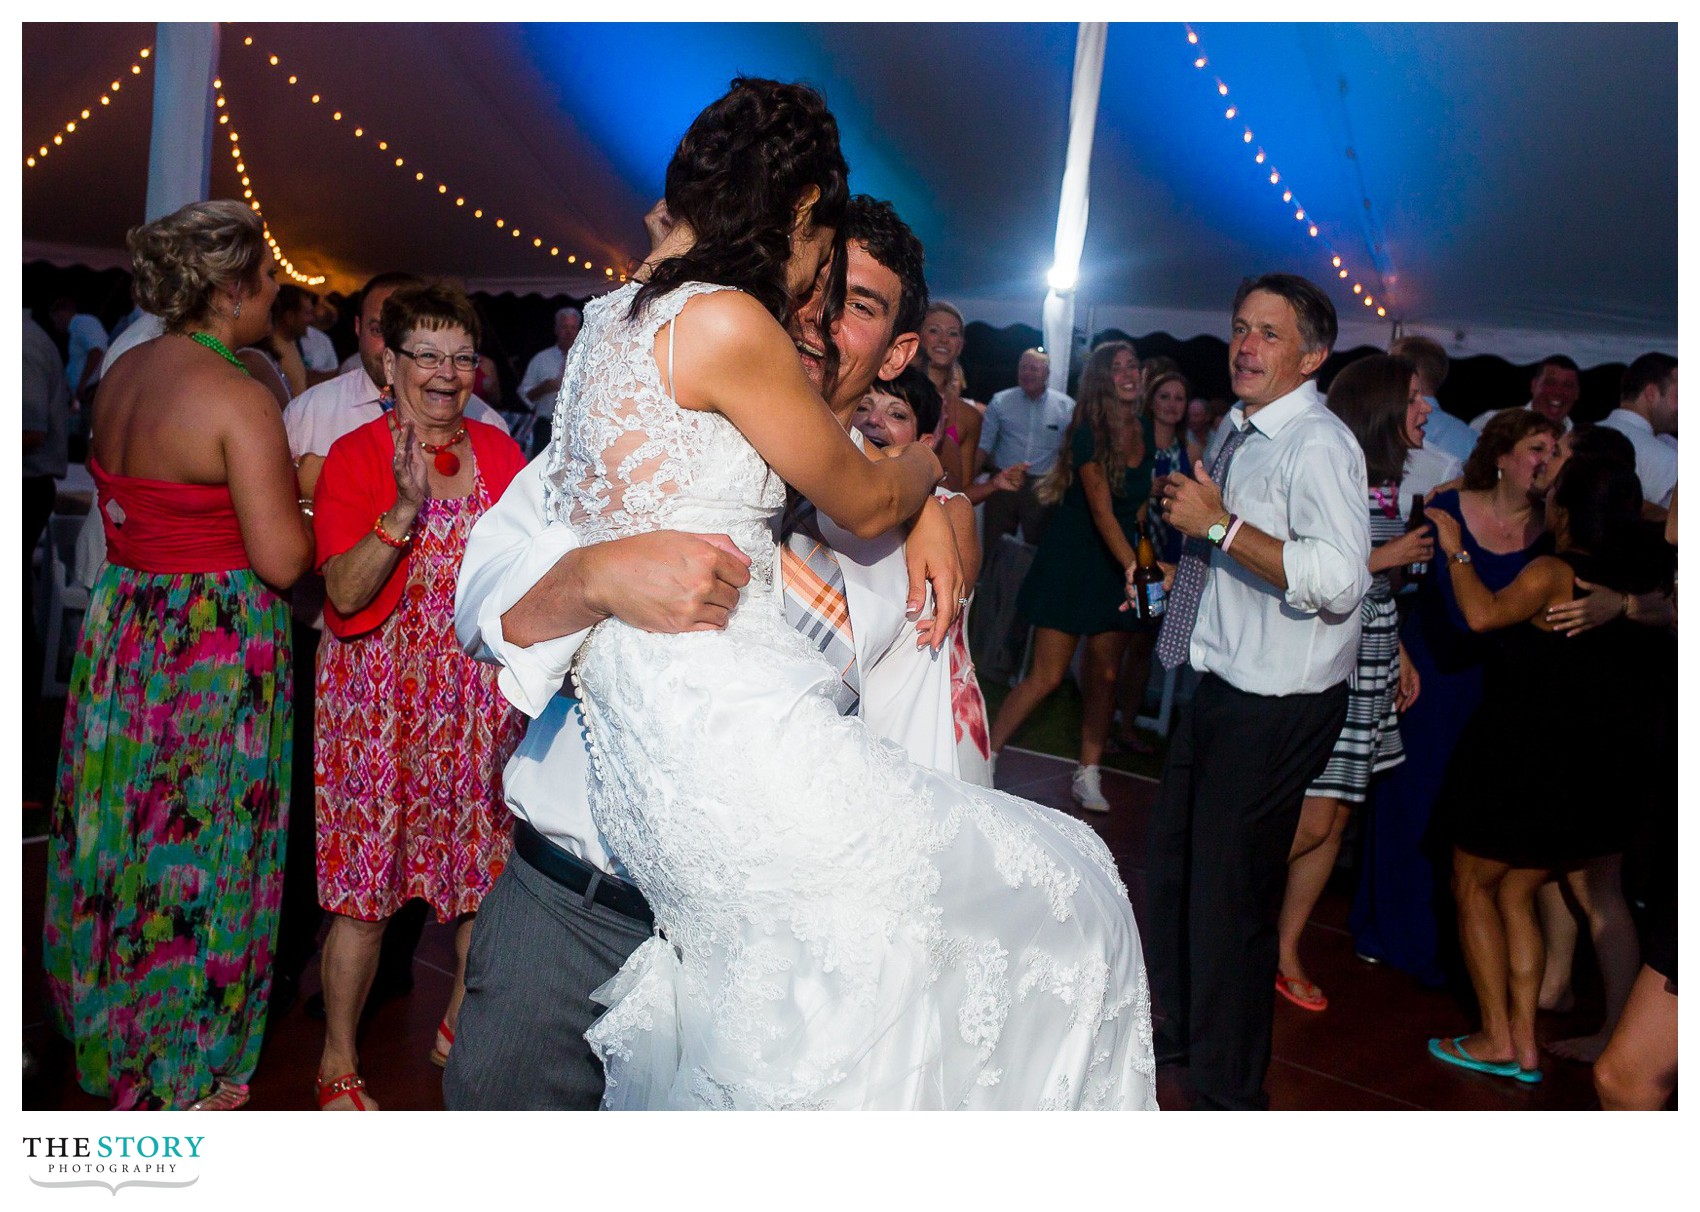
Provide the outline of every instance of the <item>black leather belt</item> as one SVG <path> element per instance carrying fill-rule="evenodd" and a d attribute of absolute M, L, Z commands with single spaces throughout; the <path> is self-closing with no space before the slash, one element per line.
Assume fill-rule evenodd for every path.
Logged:
<path fill-rule="evenodd" d="M 522 819 L 515 817 L 513 828 L 514 848 L 526 862 L 548 878 L 572 892 L 585 895 L 587 903 L 593 902 L 650 927 L 655 923 L 653 913 L 639 890 L 631 884 L 601 871 L 584 860 L 557 846 Z"/>

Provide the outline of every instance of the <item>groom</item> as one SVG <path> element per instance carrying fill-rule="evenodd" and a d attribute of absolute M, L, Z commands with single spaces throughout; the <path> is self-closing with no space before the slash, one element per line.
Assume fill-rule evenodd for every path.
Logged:
<path fill-rule="evenodd" d="M 542 455 L 516 479 L 470 535 L 457 596 L 457 633 L 468 652 L 500 665 L 503 693 L 533 720 L 504 774 L 506 798 L 515 818 L 513 858 L 481 905 L 466 964 L 466 995 L 443 1083 L 449 1109 L 593 1109 L 600 1103 L 604 1075 L 582 1035 L 601 1010 L 589 997 L 650 934 L 654 922 L 638 891 L 622 879 L 589 814 L 583 715 L 564 687 L 568 666 L 590 626 L 608 616 L 650 631 L 673 632 L 722 628 L 748 577 L 746 558 L 723 537 L 659 531 L 580 549 L 570 527 L 545 523 Z M 909 535 L 857 541 L 820 518 L 831 559 L 815 588 L 834 588 L 847 610 L 862 716 L 870 729 L 904 746 L 916 761 L 956 773 L 947 652 L 932 650 L 931 620 L 919 618 L 926 585 L 953 607 L 965 583 L 955 550 L 974 536 L 971 509 L 958 500 L 928 507 Z M 804 369 L 846 429 L 858 401 L 877 378 L 895 378 L 914 354 L 926 305 L 921 245 L 888 204 L 857 196 L 843 226 L 848 248 L 841 299 L 818 293 L 791 321 Z M 830 334 L 837 365 L 831 367 L 824 335 Z M 796 601 L 787 584 L 788 617 Z"/>

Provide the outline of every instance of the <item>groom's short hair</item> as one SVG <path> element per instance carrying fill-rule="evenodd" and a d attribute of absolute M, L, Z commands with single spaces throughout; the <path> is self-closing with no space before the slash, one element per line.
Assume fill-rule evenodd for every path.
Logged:
<path fill-rule="evenodd" d="M 922 244 L 889 202 L 858 194 L 851 198 L 841 229 L 843 240 L 861 242 L 873 260 L 893 272 L 900 281 L 901 295 L 894 317 L 892 336 L 919 331 L 928 310 L 928 293 L 924 270 L 924 252 Z"/>

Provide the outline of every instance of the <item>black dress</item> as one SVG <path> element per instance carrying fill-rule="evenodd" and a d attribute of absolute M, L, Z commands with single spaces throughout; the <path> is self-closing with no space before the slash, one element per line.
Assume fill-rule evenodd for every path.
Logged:
<path fill-rule="evenodd" d="M 1600 856 L 1622 852 L 1641 819 L 1639 799 L 1625 783 L 1653 759 L 1645 678 L 1660 655 L 1654 630 L 1619 619 L 1572 638 L 1525 623 L 1504 629 L 1486 660 L 1483 698 L 1454 753 L 1438 802 L 1453 843 L 1467 853 L 1522 868 L 1566 869 Z M 1559 554 L 1578 577 L 1599 584 L 1622 584 L 1623 577 L 1585 554 Z"/>

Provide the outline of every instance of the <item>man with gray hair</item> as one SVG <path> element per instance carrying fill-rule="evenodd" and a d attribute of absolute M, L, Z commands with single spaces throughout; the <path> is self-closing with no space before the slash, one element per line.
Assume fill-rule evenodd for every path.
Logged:
<path fill-rule="evenodd" d="M 1234 302 L 1229 360 L 1236 403 L 1190 476 L 1173 472 L 1160 485 L 1164 520 L 1187 537 L 1158 639 L 1157 654 L 1168 669 L 1187 662 L 1202 676 L 1174 731 L 1147 839 L 1149 918 L 1146 949 L 1154 992 L 1166 1016 L 1157 1038 L 1158 1061 L 1189 1062 L 1196 1106 L 1256 1110 L 1269 1104 L 1262 1084 L 1270 1061 L 1274 987 L 1278 968 L 1277 919 L 1305 788 L 1322 772 L 1343 725 L 1360 632 L 1359 605 L 1370 585 L 1368 490 L 1364 456 L 1350 429 L 1324 406 L 1314 380 L 1338 336 L 1334 306 L 1316 285 L 1294 274 L 1269 274 L 1243 283 Z"/>
<path fill-rule="evenodd" d="M 515 426 L 515 437 L 529 453 L 539 450 L 547 437 L 549 411 L 559 390 L 564 373 L 565 360 L 582 327 L 582 312 L 575 306 L 564 306 L 555 313 L 554 322 L 555 343 L 535 354 L 529 362 L 519 387 L 519 413 L 525 420 Z M 546 430 L 541 435 L 534 432 L 539 428 Z"/>

